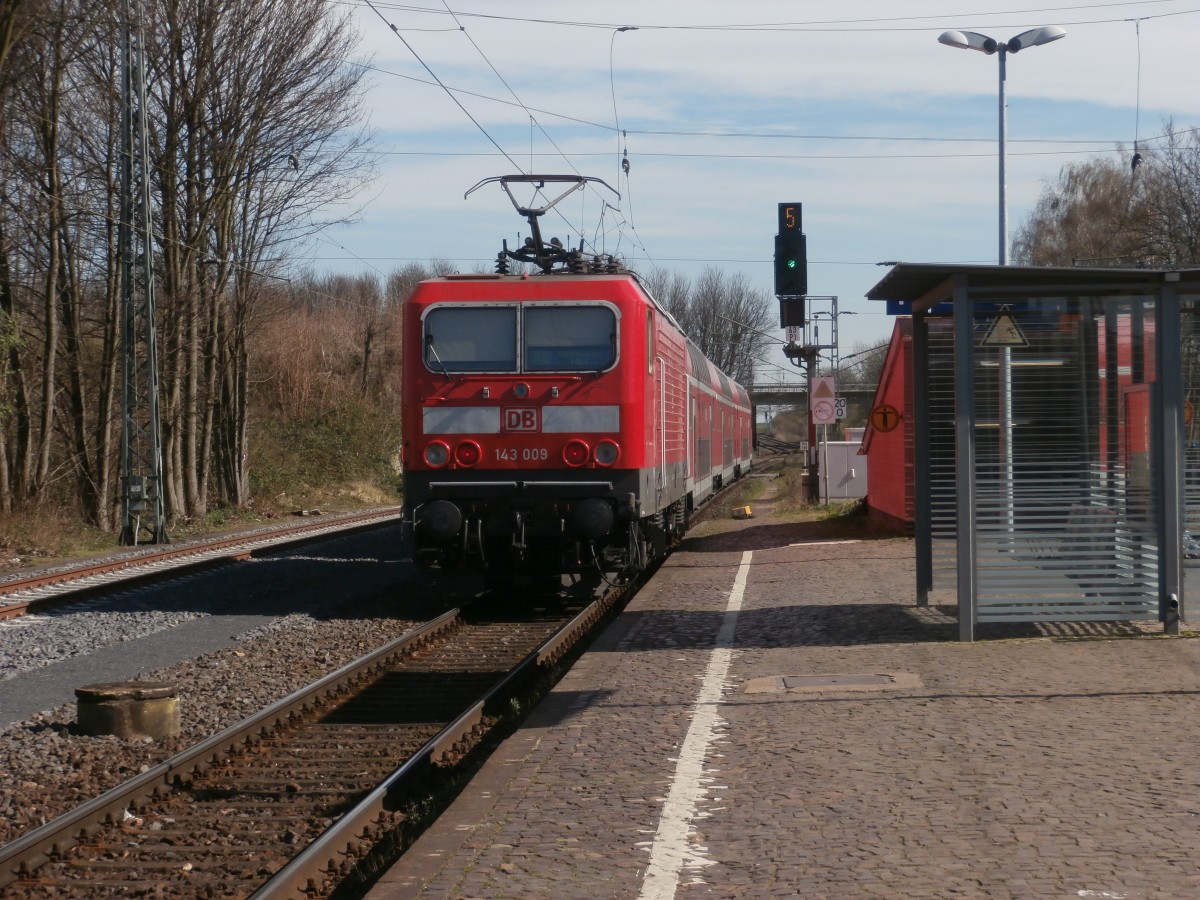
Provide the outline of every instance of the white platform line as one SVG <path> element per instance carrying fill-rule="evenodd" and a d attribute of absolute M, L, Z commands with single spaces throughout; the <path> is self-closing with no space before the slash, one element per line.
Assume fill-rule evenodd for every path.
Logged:
<path fill-rule="evenodd" d="M 730 666 L 738 616 L 741 608 L 753 551 L 745 551 L 742 556 L 716 641 L 693 712 L 692 720 L 680 751 L 675 771 L 650 850 L 651 855 L 640 895 L 641 900 L 670 900 L 674 897 L 681 872 L 686 868 L 696 870 L 714 862 L 704 855 L 704 848 L 689 840 L 697 805 L 705 792 L 704 762 L 720 723 L 717 712 Z"/>

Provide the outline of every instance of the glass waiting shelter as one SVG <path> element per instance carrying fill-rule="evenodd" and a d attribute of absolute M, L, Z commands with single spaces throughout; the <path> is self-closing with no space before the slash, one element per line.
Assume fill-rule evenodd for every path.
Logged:
<path fill-rule="evenodd" d="M 889 302 L 889 311 L 913 315 L 914 470 L 917 605 L 927 605 L 930 590 L 944 588 L 956 592 L 960 640 L 973 640 L 978 623 L 1159 620 L 1167 633 L 1179 633 L 1189 575 L 1200 593 L 1200 349 L 1200 270 L 902 264 L 896 264 L 866 297 Z"/>

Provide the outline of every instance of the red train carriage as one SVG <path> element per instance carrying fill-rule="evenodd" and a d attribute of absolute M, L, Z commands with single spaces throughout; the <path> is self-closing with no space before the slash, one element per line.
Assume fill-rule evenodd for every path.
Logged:
<path fill-rule="evenodd" d="M 746 392 L 705 359 L 637 278 L 610 258 L 599 264 L 541 241 L 536 218 L 549 207 L 528 214 L 535 235 L 520 252 L 502 251 L 500 269 L 509 257 L 538 264 L 543 273 L 455 275 L 423 281 L 406 304 L 403 394 L 405 539 L 418 563 L 446 567 L 474 561 L 491 574 L 639 570 L 686 526 L 688 513 L 726 481 L 741 476 L 752 464 L 752 412 Z M 506 189 L 511 181 L 586 181 L 576 176 L 521 176 L 499 179 Z"/>

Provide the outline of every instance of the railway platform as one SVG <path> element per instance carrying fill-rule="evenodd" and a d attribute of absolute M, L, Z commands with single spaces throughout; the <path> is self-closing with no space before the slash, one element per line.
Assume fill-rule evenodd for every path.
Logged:
<path fill-rule="evenodd" d="M 753 519 L 712 521 L 694 532 L 435 824 L 371 890 L 371 900 L 398 898 L 978 897 L 995 898 L 1175 898 L 1200 896 L 1200 640 L 1127 624 L 980 626 L 975 643 L 959 643 L 952 596 L 915 607 L 912 541 L 904 538 L 820 540 L 820 526 L 796 522 L 758 502 Z"/>

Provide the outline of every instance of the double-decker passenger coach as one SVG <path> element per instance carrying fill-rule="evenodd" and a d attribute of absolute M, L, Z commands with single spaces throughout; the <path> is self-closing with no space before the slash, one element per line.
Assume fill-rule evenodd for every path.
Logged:
<path fill-rule="evenodd" d="M 747 394 L 706 359 L 636 277 L 611 257 L 595 258 L 541 240 L 537 219 L 561 197 L 535 210 L 518 206 L 535 232 L 520 250 L 500 252 L 496 273 L 450 275 L 421 282 L 405 306 L 403 391 L 405 540 L 419 564 L 444 568 L 472 562 L 491 575 L 632 572 L 640 570 L 686 527 L 689 512 L 727 481 L 740 477 L 751 466 L 753 417 Z M 567 182 L 567 194 L 594 180 L 579 176 L 507 176 L 497 179 L 511 196 L 511 184 Z M 538 273 L 509 274 L 509 259 L 536 265 Z"/>

